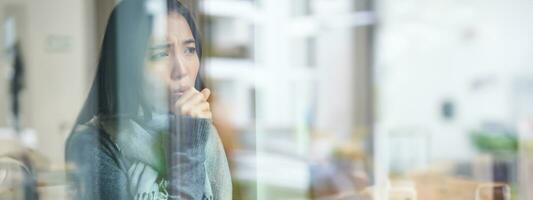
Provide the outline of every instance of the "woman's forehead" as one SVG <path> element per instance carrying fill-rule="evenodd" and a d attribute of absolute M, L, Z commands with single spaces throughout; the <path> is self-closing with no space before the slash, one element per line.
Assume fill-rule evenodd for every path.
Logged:
<path fill-rule="evenodd" d="M 187 21 L 182 15 L 175 13 L 170 13 L 167 18 L 167 37 L 172 37 L 179 38 L 179 40 L 183 40 L 194 39 L 193 36 L 192 31 Z"/>
<path fill-rule="evenodd" d="M 165 44 L 169 42 L 177 42 L 182 43 L 186 41 L 194 40 L 195 39 L 191 29 L 186 19 L 180 14 L 175 13 L 171 13 L 165 18 L 167 19 L 163 22 L 167 25 L 163 27 L 159 26 L 154 26 L 155 29 L 159 28 L 159 30 L 155 30 L 152 32 L 157 34 L 151 34 L 151 42 L 154 44 Z"/>

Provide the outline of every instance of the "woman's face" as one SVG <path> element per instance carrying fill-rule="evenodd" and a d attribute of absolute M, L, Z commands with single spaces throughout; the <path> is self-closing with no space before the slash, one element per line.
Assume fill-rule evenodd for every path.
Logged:
<path fill-rule="evenodd" d="M 145 92 L 149 101 L 153 101 L 157 110 L 164 112 L 169 110 L 168 105 L 173 105 L 184 92 L 194 86 L 198 73 L 200 64 L 199 57 L 196 50 L 195 39 L 188 23 L 182 15 L 177 13 L 171 13 L 167 17 L 166 25 L 166 33 L 164 37 L 152 36 L 150 41 L 147 58 L 147 64 L 145 68 Z"/>

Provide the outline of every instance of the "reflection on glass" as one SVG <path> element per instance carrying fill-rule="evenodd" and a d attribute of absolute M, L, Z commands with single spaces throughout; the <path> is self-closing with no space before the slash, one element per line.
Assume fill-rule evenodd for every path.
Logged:
<path fill-rule="evenodd" d="M 212 92 L 202 83 L 200 60 L 202 53 L 200 36 L 190 11 L 180 3 L 173 0 L 159 1 L 130 0 L 119 3 L 112 12 L 103 41 L 102 51 L 94 82 L 74 128 L 66 143 L 66 160 L 71 168 L 68 176 L 75 199 L 231 199 L 232 192 L 228 162 L 216 130 L 211 124 L 212 114 L 208 100 Z"/>
<path fill-rule="evenodd" d="M 467 1 L 319 0 L 77 0 L 52 1 L 8 0 L 0 2 L 0 190 L 0 199 L 296 199 L 413 199 L 432 200 L 533 199 L 533 108 L 533 71 L 531 58 L 533 25 L 524 19 L 533 19 L 532 4 L 528 1 Z"/>

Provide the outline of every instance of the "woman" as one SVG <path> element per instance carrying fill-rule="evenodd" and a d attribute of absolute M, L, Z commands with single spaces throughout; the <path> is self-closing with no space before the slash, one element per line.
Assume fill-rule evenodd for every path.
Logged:
<path fill-rule="evenodd" d="M 167 14 L 160 16 L 163 10 L 158 10 L 157 1 L 147 0 L 124 0 L 113 10 L 107 26 L 96 76 L 88 97 L 66 145 L 66 161 L 72 171 L 69 175 L 75 199 L 231 199 L 231 180 L 226 157 L 218 135 L 211 124 L 212 116 L 208 100 L 211 91 L 203 86 L 200 76 L 201 44 L 199 34 L 189 10 L 176 0 L 166 0 Z"/>

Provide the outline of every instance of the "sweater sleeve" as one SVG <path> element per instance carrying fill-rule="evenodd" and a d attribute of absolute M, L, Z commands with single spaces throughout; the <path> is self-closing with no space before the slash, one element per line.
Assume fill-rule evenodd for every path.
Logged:
<path fill-rule="evenodd" d="M 76 133 L 70 137 L 67 143 L 66 152 L 67 164 L 71 169 L 68 175 L 71 188 L 74 192 L 75 199 L 88 200 L 120 200 L 133 199 L 127 190 L 128 180 L 127 175 L 122 167 L 124 166 L 118 158 L 119 157 L 118 150 L 106 136 L 97 131 L 93 132 Z"/>
<path fill-rule="evenodd" d="M 205 186 L 207 183 L 207 177 L 205 165 L 206 155 L 206 145 L 211 123 L 209 119 L 202 119 L 180 116 L 176 116 L 174 120 L 171 120 L 171 132 L 169 144 L 169 153 L 167 159 L 170 166 L 168 167 L 169 181 L 170 183 L 168 187 L 169 195 L 169 199 L 212 199 L 211 194 L 206 193 Z"/>

